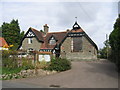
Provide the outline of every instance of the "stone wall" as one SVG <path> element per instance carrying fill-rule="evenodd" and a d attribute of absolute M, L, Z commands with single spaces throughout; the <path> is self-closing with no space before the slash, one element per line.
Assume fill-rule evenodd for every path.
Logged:
<path fill-rule="evenodd" d="M 97 51 L 95 47 L 88 41 L 86 37 L 82 36 L 82 50 L 81 50 L 78 52 L 72 52 L 71 45 L 72 38 L 71 37 L 67 37 L 65 41 L 63 43 L 61 47 L 61 56 L 62 58 L 66 58 L 72 60 L 88 59 L 97 59 Z"/>
<path fill-rule="evenodd" d="M 39 50 L 41 45 L 41 41 L 40 43 L 34 36 L 32 43 L 30 44 L 28 44 L 28 38 L 25 38 L 22 43 L 22 48 L 25 50 L 29 50 L 27 49 L 31 48 L 35 50 Z"/>
<path fill-rule="evenodd" d="M 54 74 L 58 72 L 56 71 L 50 71 L 39 69 L 35 70 L 37 69 L 30 70 L 30 69 L 26 70 L 22 70 L 21 72 L 12 74 L 6 74 L 0 75 L 0 79 L 6 80 L 13 79 L 23 78 L 37 76 L 44 76 Z"/>

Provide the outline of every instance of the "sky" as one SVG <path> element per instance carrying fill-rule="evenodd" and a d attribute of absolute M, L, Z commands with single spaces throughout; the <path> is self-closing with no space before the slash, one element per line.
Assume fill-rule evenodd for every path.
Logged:
<path fill-rule="evenodd" d="M 105 3 L 105 0 L 103 1 L 97 0 L 97 2 L 95 1 L 89 1 L 85 2 L 78 0 L 79 1 L 73 0 L 72 1 L 72 3 L 70 0 L 64 1 L 54 0 L 50 1 L 44 0 L 46 1 L 30 0 L 17 0 L 19 1 L 11 0 L 2 0 L 0 3 L 0 13 L 2 13 L 0 17 L 0 24 L 1 26 L 3 22 L 9 22 L 13 19 L 18 19 L 20 27 L 20 29 L 26 32 L 30 26 L 38 30 L 43 30 L 43 25 L 48 24 L 49 28 L 49 32 L 56 32 L 65 31 L 68 29 L 72 29 L 72 27 L 76 20 L 75 17 L 77 17 L 77 21 L 78 23 L 81 27 L 90 37 L 93 41 L 97 44 L 98 48 L 102 48 L 104 45 L 104 43 L 103 43 L 106 39 L 106 34 L 108 34 L 108 35 L 112 32 L 113 28 L 113 26 L 118 16 L 118 2 L 109 1 L 107 0 Z"/>

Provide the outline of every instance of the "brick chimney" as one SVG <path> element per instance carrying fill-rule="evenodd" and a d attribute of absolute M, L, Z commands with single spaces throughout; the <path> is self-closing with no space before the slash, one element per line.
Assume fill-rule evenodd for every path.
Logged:
<path fill-rule="evenodd" d="M 46 23 L 44 26 L 44 32 L 46 36 L 47 32 L 48 34 L 49 28 Z"/>

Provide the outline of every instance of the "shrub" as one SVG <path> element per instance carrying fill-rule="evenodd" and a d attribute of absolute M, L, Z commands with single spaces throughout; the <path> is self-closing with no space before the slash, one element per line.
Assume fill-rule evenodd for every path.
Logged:
<path fill-rule="evenodd" d="M 49 63 L 50 62 L 46 62 L 45 60 L 41 61 L 37 61 L 36 66 L 37 69 L 42 69 L 48 67 Z"/>
<path fill-rule="evenodd" d="M 18 62 L 19 58 L 17 56 L 18 52 L 17 54 L 17 51 L 13 51 L 7 50 L 9 51 L 2 51 L 2 71 L 0 72 L 5 73 L 17 73 L 21 71 L 21 70 L 34 69 L 34 67 L 32 63 L 32 60 L 26 59 L 28 58 L 24 58 L 20 59 L 23 61 L 19 64 L 19 60 Z"/>
<path fill-rule="evenodd" d="M 69 61 L 66 59 L 56 58 L 52 58 L 52 59 L 49 66 L 46 68 L 45 69 L 49 70 L 53 71 L 51 70 L 60 71 L 65 71 L 71 69 L 71 65 L 70 61 Z"/>
<path fill-rule="evenodd" d="M 26 58 L 22 58 L 22 69 L 26 70 L 29 69 L 34 69 L 34 67 L 32 63 L 32 60 L 30 60 Z"/>
<path fill-rule="evenodd" d="M 12 68 L 10 69 L 14 68 L 17 68 L 18 67 L 17 58 L 17 52 L 15 51 L 2 51 L 2 63 L 3 67 Z"/>

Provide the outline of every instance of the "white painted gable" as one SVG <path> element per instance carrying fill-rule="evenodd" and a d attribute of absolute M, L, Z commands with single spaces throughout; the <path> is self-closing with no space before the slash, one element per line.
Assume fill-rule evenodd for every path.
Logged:
<path fill-rule="evenodd" d="M 32 33 L 34 32 L 29 31 L 29 34 L 28 32 L 27 37 L 31 37 L 36 36 Z"/>

